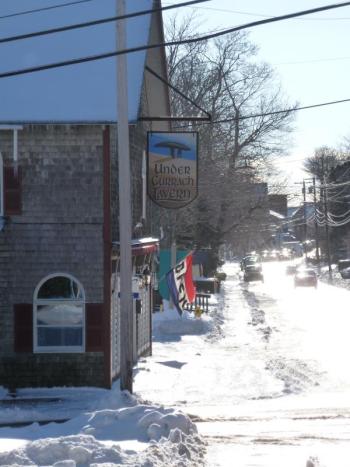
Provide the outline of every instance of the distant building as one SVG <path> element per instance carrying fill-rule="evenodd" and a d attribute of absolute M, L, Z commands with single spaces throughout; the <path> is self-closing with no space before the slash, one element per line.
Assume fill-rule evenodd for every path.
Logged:
<path fill-rule="evenodd" d="M 288 219 L 288 228 L 299 241 L 303 241 L 307 239 L 314 238 L 314 218 L 315 210 L 313 202 L 306 202 L 306 203 L 294 208 L 290 208 L 292 213 Z"/>
<path fill-rule="evenodd" d="M 270 210 L 278 213 L 285 217 L 287 216 L 287 195 L 281 194 L 269 194 L 268 197 L 269 206 Z"/>

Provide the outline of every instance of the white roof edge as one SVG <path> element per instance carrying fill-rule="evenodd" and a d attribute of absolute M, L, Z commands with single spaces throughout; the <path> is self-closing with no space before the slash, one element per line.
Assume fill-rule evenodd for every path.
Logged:
<path fill-rule="evenodd" d="M 273 210 L 269 210 L 270 215 L 274 216 L 280 219 L 285 219 L 285 216 Z"/>
<path fill-rule="evenodd" d="M 13 124 L 0 124 L 0 131 L 3 130 L 21 130 L 23 129 L 23 125 Z"/>

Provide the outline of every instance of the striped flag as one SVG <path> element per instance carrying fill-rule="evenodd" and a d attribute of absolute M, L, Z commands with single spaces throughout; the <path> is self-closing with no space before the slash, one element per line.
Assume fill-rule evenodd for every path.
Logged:
<path fill-rule="evenodd" d="M 166 278 L 167 283 L 170 293 L 170 295 L 175 306 L 181 316 L 186 303 L 192 303 L 195 299 L 196 293 L 192 278 L 192 254 L 191 253 L 167 273 Z"/>

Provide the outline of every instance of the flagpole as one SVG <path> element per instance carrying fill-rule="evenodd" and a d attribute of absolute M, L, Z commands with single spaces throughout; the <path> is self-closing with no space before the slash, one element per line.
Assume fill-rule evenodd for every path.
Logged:
<path fill-rule="evenodd" d="M 177 248 L 175 234 L 175 229 L 173 224 L 172 226 L 171 235 L 171 239 L 170 258 L 170 264 L 172 270 L 176 265 L 177 255 Z M 170 303 L 170 308 L 172 309 L 174 308 L 174 304 L 171 296 L 170 295 L 169 305 Z"/>

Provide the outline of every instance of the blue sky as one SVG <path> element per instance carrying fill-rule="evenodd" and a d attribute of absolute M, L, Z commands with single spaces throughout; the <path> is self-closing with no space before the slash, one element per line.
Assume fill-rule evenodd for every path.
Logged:
<path fill-rule="evenodd" d="M 285 93 L 291 103 L 298 101 L 301 106 L 350 98 L 349 80 L 350 72 L 350 53 L 349 49 L 350 29 L 350 6 L 286 21 L 264 25 L 249 29 L 250 40 L 259 47 L 259 57 L 273 66 Z M 343 136 L 350 136 L 350 102 L 331 106 L 301 111 L 296 114 L 293 144 L 289 150 L 289 156 L 280 164 L 290 175 L 291 180 L 299 180 L 304 175 L 300 170 L 304 158 L 313 154 L 314 149 L 322 145 L 335 146 L 342 142 Z M 271 0 L 212 0 L 191 8 L 182 8 L 188 12 L 195 10 L 201 18 L 203 31 L 235 26 L 265 18 L 313 8 L 333 3 L 325 0 L 295 0 L 291 1 Z M 181 2 L 176 0 L 164 4 Z"/>

